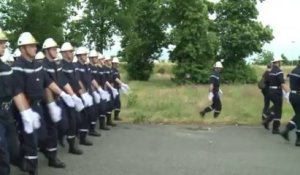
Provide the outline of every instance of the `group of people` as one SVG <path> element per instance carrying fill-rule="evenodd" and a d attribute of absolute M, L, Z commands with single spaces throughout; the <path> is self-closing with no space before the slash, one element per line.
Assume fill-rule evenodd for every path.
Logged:
<path fill-rule="evenodd" d="M 89 136 L 99 137 L 101 135 L 96 128 L 97 121 L 99 121 L 99 129 L 104 130 L 108 130 L 116 125 L 113 120 L 117 121 L 121 120 L 119 116 L 121 109 L 120 93 L 129 91 L 129 86 L 121 81 L 118 69 L 119 60 L 115 56 L 113 59 L 106 57 L 94 50 L 89 51 L 84 47 L 79 47 L 75 50 L 69 42 L 64 42 L 60 48 L 53 38 L 46 39 L 42 45 L 42 51 L 37 55 L 37 42 L 30 32 L 25 32 L 20 35 L 17 43 L 19 55 L 15 56 L 15 61 L 9 66 L 0 59 L 0 175 L 10 175 L 10 163 L 31 175 L 38 175 L 38 152 L 43 153 L 47 159 L 49 167 L 60 168 L 65 168 L 65 163 L 60 160 L 57 155 L 58 144 L 64 147 L 67 139 L 69 153 L 75 155 L 79 155 L 83 154 L 77 143 L 84 146 L 90 146 L 94 144 L 89 140 Z M 4 32 L 0 30 L 0 58 L 4 55 L 8 39 Z M 63 60 L 57 61 L 58 53 L 59 49 Z M 78 61 L 73 62 L 75 55 Z"/>
<path fill-rule="evenodd" d="M 289 89 L 286 85 L 283 71 L 280 69 L 282 60 L 281 58 L 275 58 L 271 64 L 267 65 L 267 69 L 264 73 L 262 77 L 260 88 L 264 97 L 264 106 L 262 114 L 262 123 L 265 129 L 269 130 L 270 125 L 272 121 L 272 134 L 280 134 L 285 140 L 290 141 L 289 132 L 296 129 L 296 135 L 297 137 L 295 145 L 300 147 L 300 59 L 297 66 L 287 76 L 289 79 Z M 289 122 L 283 131 L 280 131 L 281 120 L 282 116 L 283 98 L 286 98 L 289 103 L 291 104 L 295 114 Z M 271 103 L 273 104 L 271 107 Z"/>

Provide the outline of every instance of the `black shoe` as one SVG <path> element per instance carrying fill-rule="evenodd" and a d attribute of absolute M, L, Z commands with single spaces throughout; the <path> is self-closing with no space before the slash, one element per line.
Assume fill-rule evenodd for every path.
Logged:
<path fill-rule="evenodd" d="M 262 124 L 266 130 L 269 130 L 269 122 L 266 120 L 262 122 Z"/>
<path fill-rule="evenodd" d="M 298 139 L 297 138 L 295 145 L 295 146 L 300 147 L 300 140 Z"/>
<path fill-rule="evenodd" d="M 289 133 L 285 131 L 283 132 L 280 133 L 280 134 L 286 141 L 290 141 L 289 137 Z"/>
<path fill-rule="evenodd" d="M 99 137 L 102 135 L 96 131 L 90 131 L 89 134 L 90 136 Z"/>
<path fill-rule="evenodd" d="M 276 134 L 274 135 L 280 134 L 280 133 L 279 129 L 273 129 L 272 132 L 272 134 Z"/>
<path fill-rule="evenodd" d="M 65 163 L 64 163 L 57 158 L 56 159 L 50 160 L 49 159 L 48 165 L 49 167 L 58 168 L 65 168 L 66 167 Z"/>
<path fill-rule="evenodd" d="M 29 175 L 38 175 L 37 169 L 36 171 L 33 171 L 29 172 Z"/>
<path fill-rule="evenodd" d="M 122 121 L 122 119 L 118 117 L 115 117 L 114 120 L 117 121 Z"/>
<path fill-rule="evenodd" d="M 76 147 L 72 147 L 71 149 L 70 147 L 68 152 L 71 154 L 78 155 L 82 155 L 83 153 L 84 152 L 80 149 Z"/>
<path fill-rule="evenodd" d="M 205 113 L 206 112 L 203 111 L 199 112 L 199 113 L 202 118 L 205 117 Z"/>
<path fill-rule="evenodd" d="M 81 139 L 80 141 L 80 145 L 88 146 L 92 146 L 94 144 L 86 138 L 85 139 Z"/>
<path fill-rule="evenodd" d="M 113 123 L 111 115 L 107 115 L 107 125 L 110 126 L 115 127 L 116 125 L 117 124 Z"/>

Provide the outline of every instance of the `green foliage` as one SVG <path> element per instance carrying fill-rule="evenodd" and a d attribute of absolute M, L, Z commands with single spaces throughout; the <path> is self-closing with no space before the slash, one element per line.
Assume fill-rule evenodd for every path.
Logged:
<path fill-rule="evenodd" d="M 213 64 L 217 50 L 218 43 L 216 33 L 210 30 L 211 25 L 208 16 L 208 8 L 206 3 L 202 0 L 190 0 L 184 1 L 178 0 L 174 0 L 169 2 L 169 12 L 170 18 L 169 22 L 173 29 L 170 35 L 170 43 L 177 47 L 170 53 L 170 59 L 177 64 L 174 69 L 175 78 L 173 80 L 177 83 L 181 84 L 186 83 L 207 83 L 209 73 Z"/>
<path fill-rule="evenodd" d="M 165 37 L 164 31 L 165 27 L 162 22 L 161 14 L 163 14 L 161 7 L 156 0 L 144 0 L 134 1 L 127 0 L 129 1 L 120 1 L 120 10 L 118 20 L 118 27 L 122 35 L 123 35 L 122 46 L 124 49 L 121 54 L 125 59 L 128 63 L 127 68 L 129 78 L 133 80 L 138 80 L 147 81 L 150 77 L 153 70 L 153 61 L 159 58 L 161 52 L 164 45 Z"/>
<path fill-rule="evenodd" d="M 263 52 L 259 54 L 255 62 L 255 64 L 260 65 L 265 65 L 270 64 L 274 57 L 274 53 L 270 51 L 264 50 Z"/>
<path fill-rule="evenodd" d="M 241 84 L 239 83 L 246 84 L 257 83 L 257 75 L 255 69 L 241 61 L 240 64 L 224 64 L 225 67 L 224 68 L 222 72 L 221 79 L 222 82 L 228 84 L 233 84 L 231 83 L 237 84 L 235 83 Z"/>
<path fill-rule="evenodd" d="M 80 30 L 74 34 L 78 35 L 83 34 L 86 38 L 88 43 L 89 43 L 88 47 L 93 47 L 102 53 L 104 49 L 106 49 L 113 45 L 113 41 L 112 37 L 115 33 L 115 21 L 114 23 L 116 17 L 117 7 L 116 1 L 108 0 L 85 0 L 81 2 L 86 5 L 84 12 L 85 14 L 81 20 L 72 22 L 75 23 L 75 27 L 79 28 Z M 80 38 L 83 39 L 85 38 Z"/>
<path fill-rule="evenodd" d="M 271 28 L 268 26 L 264 26 L 256 20 L 258 15 L 258 12 L 256 8 L 256 0 L 245 0 L 241 1 L 231 0 L 222 0 L 216 4 L 216 12 L 217 16 L 216 21 L 217 27 L 219 32 L 220 48 L 218 59 L 224 59 L 225 63 L 225 68 L 224 72 L 228 71 L 229 72 L 236 73 L 231 76 L 226 76 L 224 81 L 230 82 L 237 81 L 241 80 L 241 82 L 246 83 L 251 83 L 252 78 L 247 78 L 246 77 L 252 76 L 248 70 L 243 68 L 245 67 L 245 63 L 244 59 L 254 53 L 260 53 L 264 44 L 269 42 L 273 39 L 272 32 Z M 239 78 L 235 78 L 235 76 L 239 76 L 242 75 L 247 76 L 244 78 L 249 79 L 249 82 Z M 235 70 L 229 70 L 231 69 L 237 69 Z"/>
<path fill-rule="evenodd" d="M 2 0 L 0 3 L 0 26 L 9 33 L 9 37 L 13 47 L 15 47 L 18 38 L 21 33 L 27 31 L 32 33 L 41 44 L 45 39 L 49 37 L 53 37 L 57 42 L 62 43 L 64 40 L 64 24 L 73 12 L 71 6 L 75 6 L 77 4 L 77 0 L 50 0 L 52 1 L 38 0 L 33 1 L 31 0 Z"/>

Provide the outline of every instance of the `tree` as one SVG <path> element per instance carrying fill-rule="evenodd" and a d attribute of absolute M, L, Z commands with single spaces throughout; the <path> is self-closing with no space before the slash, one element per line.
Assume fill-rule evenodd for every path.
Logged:
<path fill-rule="evenodd" d="M 283 54 L 281 54 L 281 58 L 284 60 L 281 62 L 285 65 L 290 65 L 290 63 L 287 57 Z"/>
<path fill-rule="evenodd" d="M 251 83 L 256 82 L 256 77 L 253 70 L 248 67 L 244 59 L 254 53 L 260 53 L 264 44 L 269 42 L 273 39 L 271 27 L 265 26 L 261 23 L 257 21 L 258 13 L 256 6 L 256 0 L 245 0 L 241 1 L 231 0 L 222 0 L 216 4 L 216 15 L 217 13 L 216 21 L 218 28 L 219 34 L 219 38 L 221 45 L 218 57 L 218 59 L 224 59 L 224 66 L 223 77 L 225 81 L 229 83 L 234 82 Z"/>
<path fill-rule="evenodd" d="M 217 51 L 218 42 L 216 34 L 213 30 L 210 30 L 212 24 L 208 17 L 208 7 L 206 1 L 202 0 L 171 0 L 167 5 L 169 9 L 169 22 L 173 29 L 170 35 L 170 43 L 176 46 L 174 50 L 170 52 L 170 57 L 171 61 L 177 63 L 174 69 L 175 76 L 174 81 L 180 84 L 189 82 L 194 83 L 207 83 L 209 75 L 211 72 L 211 68 L 214 62 Z"/>
<path fill-rule="evenodd" d="M 163 19 L 161 16 L 163 12 L 161 7 L 157 0 L 141 0 L 137 1 L 129 0 L 120 1 L 119 8 L 118 27 L 123 37 L 121 44 L 123 50 L 121 54 L 125 59 L 128 63 L 127 68 L 128 74 L 130 79 L 137 80 L 147 81 L 150 77 L 153 70 L 153 61 L 159 58 L 162 48 L 165 44 L 165 35 L 164 31 L 166 26 L 163 23 Z"/>
<path fill-rule="evenodd" d="M 110 0 L 85 0 L 81 2 L 86 5 L 83 18 L 77 21 L 73 21 L 73 35 L 71 32 L 70 35 L 78 36 L 78 39 L 85 39 L 79 34 L 84 34 L 84 37 L 86 37 L 87 41 L 90 45 L 88 46 L 93 46 L 102 53 L 104 49 L 106 49 L 112 45 L 113 41 L 112 36 L 116 33 L 115 26 L 115 18 L 117 11 L 117 6 L 116 1 Z"/>
<path fill-rule="evenodd" d="M 12 46 L 16 47 L 16 42 L 18 38 L 21 33 L 27 31 L 32 33 L 41 44 L 45 39 L 49 37 L 53 37 L 56 41 L 60 43 L 64 41 L 63 31 L 64 24 L 67 20 L 73 11 L 72 10 L 71 6 L 76 4 L 78 0 L 50 0 L 52 1 L 37 0 L 33 1 L 29 0 L 4 0 L 0 2 L 0 26 L 9 33 L 9 37 L 12 44 Z"/>
<path fill-rule="evenodd" d="M 274 53 L 270 51 L 266 50 L 265 50 L 260 54 L 259 54 L 256 60 L 255 64 L 261 65 L 265 65 L 270 64 L 274 57 Z"/>

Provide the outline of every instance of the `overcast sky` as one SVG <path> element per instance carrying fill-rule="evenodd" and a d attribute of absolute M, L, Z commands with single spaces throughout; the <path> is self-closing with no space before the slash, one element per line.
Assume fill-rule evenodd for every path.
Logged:
<path fill-rule="evenodd" d="M 259 11 L 259 19 L 263 24 L 271 26 L 273 30 L 274 40 L 269 44 L 265 44 L 264 48 L 273 52 L 274 52 L 275 56 L 279 56 L 283 53 L 290 59 L 297 59 L 300 55 L 300 22 L 298 17 L 300 17 L 300 0 L 267 0 L 262 3 L 258 3 L 257 7 Z M 116 42 L 116 45 L 110 50 L 105 51 L 105 54 L 115 54 L 119 49 L 120 51 L 120 46 L 118 42 Z M 168 57 L 165 51 L 162 57 L 164 58 Z M 210 0 L 215 2 L 218 0 Z M 118 40 L 120 39 L 117 37 L 115 38 Z"/>
<path fill-rule="evenodd" d="M 275 56 L 279 56 L 283 53 L 290 59 L 297 59 L 300 55 L 300 22 L 298 17 L 300 17 L 300 0 L 266 0 L 266 1 L 257 5 L 259 12 L 259 19 L 263 24 L 271 26 L 273 30 L 274 39 L 270 44 L 266 44 L 263 48 L 274 52 Z M 104 51 L 104 55 L 116 55 L 119 50 L 121 49 L 120 44 L 120 37 L 114 35 L 115 45 L 111 49 Z M 167 51 L 165 50 L 161 57 L 166 60 L 168 57 Z M 210 0 L 215 2 L 219 0 Z"/>

